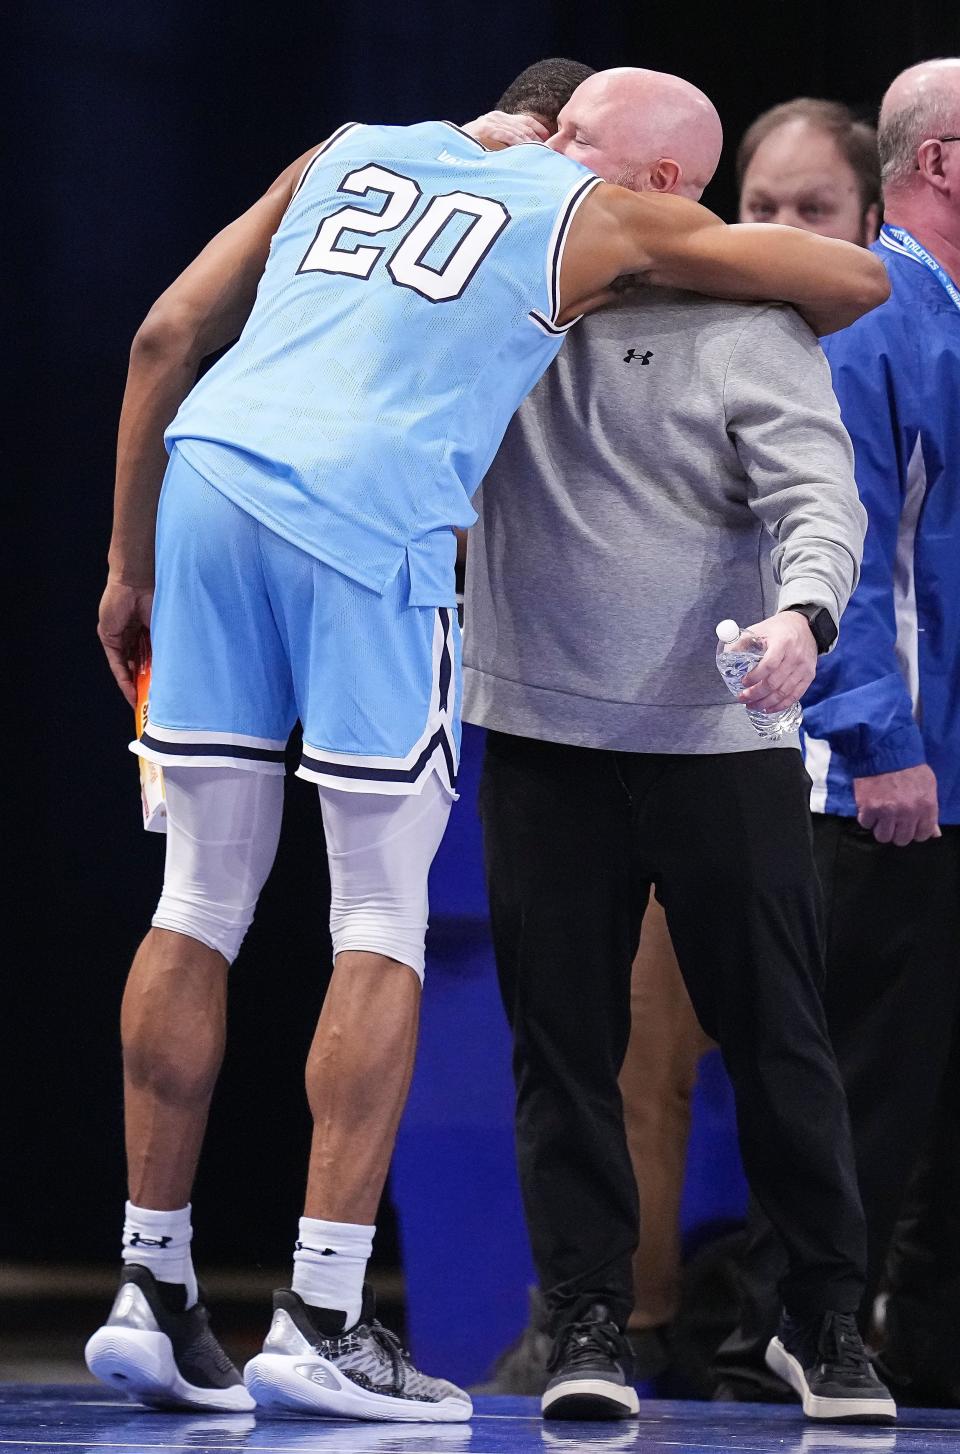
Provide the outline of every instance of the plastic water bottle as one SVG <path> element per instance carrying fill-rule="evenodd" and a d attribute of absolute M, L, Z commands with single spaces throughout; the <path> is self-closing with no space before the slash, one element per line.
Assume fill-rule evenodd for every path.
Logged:
<path fill-rule="evenodd" d="M 731 694 L 737 697 L 742 689 L 743 679 L 761 659 L 765 651 L 763 644 L 749 633 L 742 633 L 736 621 L 727 618 L 716 626 L 718 642 L 716 656 L 718 669 Z M 797 730 L 803 717 L 799 702 L 795 702 L 776 712 L 758 710 L 744 704 L 748 718 L 759 735 L 766 740 L 776 740 Z"/>

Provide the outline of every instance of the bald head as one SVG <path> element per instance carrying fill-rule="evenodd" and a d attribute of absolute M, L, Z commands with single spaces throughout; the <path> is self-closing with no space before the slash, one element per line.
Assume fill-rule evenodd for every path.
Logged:
<path fill-rule="evenodd" d="M 938 141 L 942 137 L 960 135 L 960 58 L 949 58 L 925 62 L 905 70 L 890 84 L 882 103 L 878 133 L 883 185 L 886 193 L 923 188 L 927 179 L 922 175 L 930 162 L 939 164 L 941 150 L 948 146 L 955 150 L 960 143 Z"/>
<path fill-rule="evenodd" d="M 716 109 L 703 92 L 675 75 L 636 68 L 620 68 L 597 73 L 582 82 L 558 116 L 558 132 L 547 145 L 590 168 L 606 180 L 640 190 L 658 190 L 698 198 L 714 173 L 722 146 L 722 128 Z"/>

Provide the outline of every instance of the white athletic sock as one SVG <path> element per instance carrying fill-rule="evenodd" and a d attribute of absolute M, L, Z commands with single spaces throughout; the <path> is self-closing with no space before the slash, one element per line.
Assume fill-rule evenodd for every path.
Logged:
<path fill-rule="evenodd" d="M 351 1328 L 360 1317 L 365 1269 L 371 1252 L 375 1227 L 302 1217 L 299 1223 L 299 1236 L 294 1254 L 292 1289 L 310 1306 L 345 1312 L 345 1328 Z"/>
<path fill-rule="evenodd" d="M 144 1265 L 160 1282 L 185 1285 L 186 1289 L 186 1308 L 192 1307 L 198 1300 L 197 1282 L 191 1255 L 191 1205 L 171 1212 L 140 1208 L 126 1201 L 122 1256 L 124 1263 Z"/>

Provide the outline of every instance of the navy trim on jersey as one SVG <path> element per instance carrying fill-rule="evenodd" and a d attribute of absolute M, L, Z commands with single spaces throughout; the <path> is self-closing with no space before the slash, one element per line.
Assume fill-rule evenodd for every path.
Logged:
<path fill-rule="evenodd" d="M 591 175 L 583 183 L 569 198 L 558 231 L 549 265 L 549 286 L 550 322 L 555 328 L 560 326 L 555 322 L 559 308 L 559 271 L 565 242 L 576 211 L 588 192 L 601 183 L 602 179 Z"/>
<path fill-rule="evenodd" d="M 292 195 L 295 197 L 301 189 L 314 165 L 320 157 L 328 151 L 351 131 L 358 128 L 362 123 L 345 123 L 333 133 L 318 149 L 307 164 Z"/>
<path fill-rule="evenodd" d="M 565 335 L 583 315 L 578 315 L 567 324 L 561 325 L 552 323 L 536 310 L 531 310 L 528 317 L 548 335 L 561 337 Z"/>
<path fill-rule="evenodd" d="M 232 757 L 245 760 L 281 763 L 285 762 L 285 751 L 254 747 L 228 742 L 196 742 L 172 740 L 160 740 L 152 736 L 148 731 L 144 731 L 139 739 L 140 743 L 158 754 L 173 757 L 193 756 L 198 757 Z"/>

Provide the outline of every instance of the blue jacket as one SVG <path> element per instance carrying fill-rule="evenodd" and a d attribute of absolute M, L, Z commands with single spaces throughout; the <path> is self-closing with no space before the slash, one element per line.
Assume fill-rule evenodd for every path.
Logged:
<path fill-rule="evenodd" d="M 824 342 L 844 422 L 854 444 L 857 482 L 869 520 L 860 582 L 845 612 L 837 648 L 819 662 L 817 676 L 804 700 L 806 761 L 813 783 L 813 810 L 854 816 L 853 779 L 929 763 L 938 781 L 941 824 L 960 823 L 960 312 L 936 276 L 884 235 L 874 247 L 889 272 L 893 292 L 886 304 Z"/>

